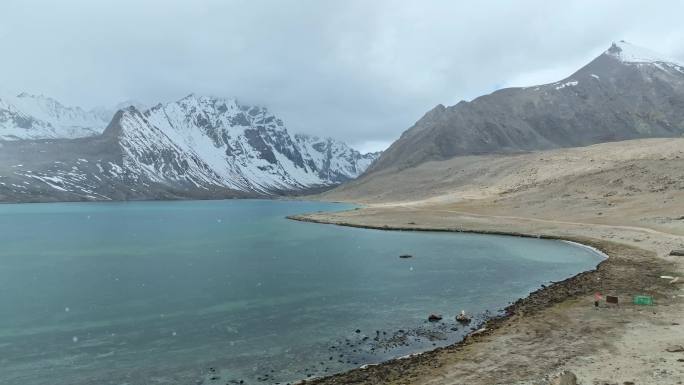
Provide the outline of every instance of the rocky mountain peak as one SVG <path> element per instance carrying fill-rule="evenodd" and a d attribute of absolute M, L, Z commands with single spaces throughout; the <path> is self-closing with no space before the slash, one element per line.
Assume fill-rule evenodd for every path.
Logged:
<path fill-rule="evenodd" d="M 675 60 L 666 57 L 649 49 L 638 46 L 625 41 L 626 40 L 622 40 L 613 43 L 609 49 L 604 52 L 604 54 L 615 58 L 624 63 L 664 63 L 677 64 Z"/>
<path fill-rule="evenodd" d="M 678 137 L 684 133 L 684 68 L 662 55 L 620 40 L 592 61 L 565 79 L 552 83 L 527 87 L 502 89 L 467 102 L 462 102 L 445 108 L 438 106 L 424 115 L 380 156 L 368 173 L 390 168 L 407 168 L 432 160 L 442 160 L 457 156 L 499 153 L 508 153 L 587 145 L 603 142 L 655 137 Z"/>
<path fill-rule="evenodd" d="M 148 109 L 148 108 L 145 103 L 141 102 L 137 100 L 132 99 L 130 100 L 126 100 L 115 105 L 114 110 L 115 111 L 117 110 L 126 108 L 130 106 L 133 106 L 140 111 L 144 111 Z M 109 115 L 112 117 L 113 113 Z"/>

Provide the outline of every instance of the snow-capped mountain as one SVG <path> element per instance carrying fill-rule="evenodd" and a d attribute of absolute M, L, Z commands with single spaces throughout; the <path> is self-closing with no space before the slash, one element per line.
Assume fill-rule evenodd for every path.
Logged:
<path fill-rule="evenodd" d="M 603 142 L 652 137 L 676 137 L 684 135 L 684 66 L 673 60 L 621 40 L 611 45 L 605 52 L 567 78 L 557 82 L 535 86 L 505 89 L 448 107 L 439 105 L 427 113 L 386 150 L 366 175 L 383 169 L 411 167 L 427 161 L 447 159 L 455 156 L 492 153 L 505 153 L 587 145 Z"/>
<path fill-rule="evenodd" d="M 373 156 L 363 156 L 342 143 L 303 136 L 292 137 L 284 126 L 283 122 L 264 108 L 240 105 L 236 100 L 190 95 L 181 100 L 163 105 L 158 105 L 144 112 L 134 107 L 129 107 L 116 116 L 106 134 L 111 135 L 115 131 L 124 154 L 124 169 L 158 182 L 186 183 L 197 186 L 215 185 L 237 190 L 264 193 L 296 190 L 339 183 L 356 177 L 367 168 Z"/>
<path fill-rule="evenodd" d="M 370 165 L 379 154 L 361 154 L 339 141 L 302 135 L 291 136 L 282 121 L 262 107 L 240 105 L 235 99 L 190 95 L 180 100 L 143 110 L 132 105 L 117 112 L 100 135 L 68 140 L 17 140 L 0 143 L 3 147 L 0 157 L 0 200 L 24 201 L 35 200 L 208 198 L 232 196 L 258 196 L 297 192 L 335 185 L 358 176 Z"/>
<path fill-rule="evenodd" d="M 307 135 L 297 134 L 295 140 L 299 148 L 299 150 L 310 165 L 311 169 L 317 170 L 319 178 L 333 182 L 343 182 L 347 180 L 356 178 L 366 170 L 370 165 L 380 154 L 380 152 L 362 154 L 355 150 L 347 146 L 344 142 L 336 141 L 330 138 L 321 138 Z"/>
<path fill-rule="evenodd" d="M 0 97 L 0 140 L 44 139 L 57 138 L 76 138 L 100 134 L 111 118 L 111 113 L 99 113 L 95 111 L 86 111 L 79 107 L 68 107 L 51 98 L 41 95 L 33 95 L 26 93 L 22 93 L 16 96 Z"/>

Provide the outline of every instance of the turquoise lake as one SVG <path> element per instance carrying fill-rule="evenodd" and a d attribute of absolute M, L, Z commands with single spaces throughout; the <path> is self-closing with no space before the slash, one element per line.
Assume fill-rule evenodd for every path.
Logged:
<path fill-rule="evenodd" d="M 379 231 L 291 221 L 284 216 L 322 210 L 343 210 L 352 206 L 315 202 L 250 200 L 108 203 L 0 204 L 0 384 L 16 385 L 155 384 L 283 384 L 301 379 L 325 375 L 456 342 L 479 321 L 549 282 L 561 280 L 596 266 L 602 258 L 589 249 L 558 241 L 474 234 Z M 463 308 L 477 317 L 471 325 L 458 325 L 453 318 Z M 427 323 L 430 313 L 443 314 L 443 322 Z M 400 259 L 401 254 L 410 254 L 414 258 Z"/>

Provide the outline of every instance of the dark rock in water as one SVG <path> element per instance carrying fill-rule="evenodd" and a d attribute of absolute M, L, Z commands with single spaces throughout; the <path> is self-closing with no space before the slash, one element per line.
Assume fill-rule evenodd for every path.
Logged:
<path fill-rule="evenodd" d="M 670 255 L 675 256 L 684 256 L 684 249 L 680 249 L 682 250 L 672 250 L 670 253 Z"/>
<path fill-rule="evenodd" d="M 361 333 L 361 330 L 360 329 L 356 329 L 355 332 L 355 333 L 359 334 L 357 333 Z"/>
<path fill-rule="evenodd" d="M 442 315 L 432 314 L 428 317 L 428 321 L 433 322 L 437 322 L 443 319 Z"/>
<path fill-rule="evenodd" d="M 405 255 L 400 255 L 399 258 L 404 259 L 412 258 L 414 256 L 407 254 L 403 254 Z"/>
<path fill-rule="evenodd" d="M 456 321 L 462 324 L 469 324 L 471 321 L 471 317 L 466 314 L 463 311 L 462 313 L 456 316 Z"/>

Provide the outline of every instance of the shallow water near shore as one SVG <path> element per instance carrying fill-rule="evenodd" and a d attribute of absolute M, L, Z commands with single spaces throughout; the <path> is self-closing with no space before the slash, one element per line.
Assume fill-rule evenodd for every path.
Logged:
<path fill-rule="evenodd" d="M 321 376 L 456 342 L 472 327 L 455 323 L 454 316 L 464 308 L 480 320 L 541 286 L 595 267 L 602 257 L 589 249 L 558 241 L 476 234 L 384 231 L 289 221 L 284 216 L 314 211 L 348 209 L 349 205 L 315 202 L 248 200 L 217 201 L 25 204 L 0 206 L 0 384 L 178 384 L 285 383 L 314 376 Z M 427 323 L 430 313 L 443 314 L 443 322 Z M 407 253 L 413 258 L 398 258 Z"/>

